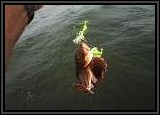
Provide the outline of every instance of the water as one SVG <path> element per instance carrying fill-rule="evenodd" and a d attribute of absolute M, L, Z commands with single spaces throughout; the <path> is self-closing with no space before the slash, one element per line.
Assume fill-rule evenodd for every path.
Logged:
<path fill-rule="evenodd" d="M 155 7 L 148 5 L 108 5 L 104 6 L 98 5 L 58 5 L 54 6 L 50 5 L 51 6 L 45 6 L 37 12 L 33 21 L 26 29 L 14 49 L 10 70 L 5 77 L 5 109 L 8 110 L 154 110 L 155 108 L 155 12 Z M 104 57 L 108 60 L 109 68 L 107 74 L 106 72 L 107 78 L 95 89 L 95 95 L 91 96 L 80 93 L 73 90 L 72 85 L 75 79 L 75 64 L 74 62 L 75 46 L 72 41 L 76 35 L 78 25 L 84 20 L 88 20 L 91 22 L 87 39 L 92 45 L 102 47 L 104 50 Z"/>

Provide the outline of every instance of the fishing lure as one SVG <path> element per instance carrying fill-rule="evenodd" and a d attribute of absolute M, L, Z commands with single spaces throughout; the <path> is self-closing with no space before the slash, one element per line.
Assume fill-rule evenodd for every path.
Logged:
<path fill-rule="evenodd" d="M 85 21 L 83 27 L 83 28 L 80 32 L 79 30 L 78 36 L 72 41 L 76 44 L 77 44 L 81 42 L 81 41 L 85 41 L 84 33 L 86 33 L 87 29 L 87 25 L 88 21 Z"/>

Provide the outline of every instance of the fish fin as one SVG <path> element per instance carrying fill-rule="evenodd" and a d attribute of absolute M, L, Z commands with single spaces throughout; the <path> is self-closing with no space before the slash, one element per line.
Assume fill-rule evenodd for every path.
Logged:
<path fill-rule="evenodd" d="M 92 94 L 93 96 L 94 92 L 86 88 L 85 86 L 78 83 L 73 84 L 73 86 L 79 91 L 81 91 L 88 94 Z"/>

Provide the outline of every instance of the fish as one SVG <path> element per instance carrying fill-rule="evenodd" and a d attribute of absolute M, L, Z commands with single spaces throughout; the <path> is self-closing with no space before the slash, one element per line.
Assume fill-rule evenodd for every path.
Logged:
<path fill-rule="evenodd" d="M 87 42 L 82 40 L 81 42 L 77 44 L 76 52 L 75 55 L 76 73 L 76 81 L 73 85 L 76 90 L 81 91 L 88 94 L 94 94 L 94 91 L 92 90 L 96 85 L 96 83 L 101 82 L 104 78 L 107 66 L 107 65 L 106 61 L 102 58 L 94 57 L 91 51 L 91 49 L 88 43 Z"/>

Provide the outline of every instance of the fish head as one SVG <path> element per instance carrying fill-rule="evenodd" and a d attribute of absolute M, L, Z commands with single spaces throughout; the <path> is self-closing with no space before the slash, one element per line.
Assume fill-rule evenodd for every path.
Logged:
<path fill-rule="evenodd" d="M 79 64 L 83 66 L 84 67 L 86 67 L 91 61 L 93 57 L 93 55 L 91 51 L 90 52 L 90 47 L 86 44 L 88 43 L 83 42 L 81 43 L 80 43 L 77 49 L 76 56 L 76 61 L 79 61 Z"/>

